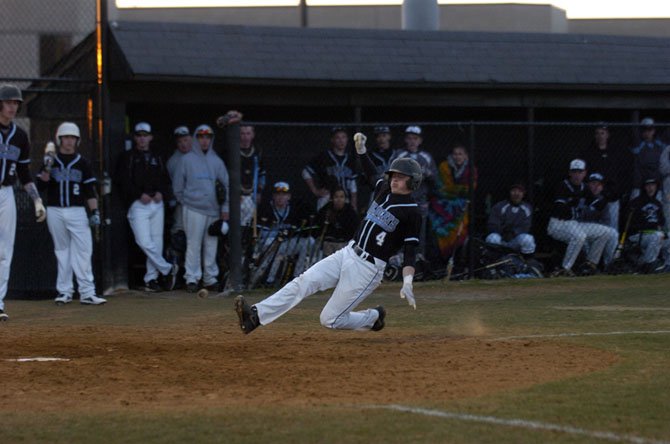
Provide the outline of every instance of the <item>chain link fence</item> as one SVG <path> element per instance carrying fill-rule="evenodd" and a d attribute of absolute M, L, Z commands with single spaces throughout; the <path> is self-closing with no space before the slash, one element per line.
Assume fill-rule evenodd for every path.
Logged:
<path fill-rule="evenodd" d="M 2 3 L 3 12 L 0 16 L 0 33 L 3 43 L 0 47 L 0 57 L 5 61 L 0 66 L 0 83 L 12 83 L 22 89 L 24 102 L 16 123 L 28 132 L 31 142 L 31 172 L 37 173 L 42 164 L 45 144 L 54 139 L 57 126 L 64 121 L 73 121 L 80 127 L 82 135 L 80 152 L 92 161 L 97 169 L 100 165 L 96 146 L 97 134 L 93 124 L 93 101 L 95 97 L 95 66 L 85 63 L 63 66 L 62 59 L 68 53 L 92 42 L 91 34 L 95 28 L 96 2 L 81 0 L 55 0 L 46 2 L 37 0 L 9 0 Z M 56 278 L 56 264 L 51 237 L 45 224 L 36 224 L 34 216 L 34 205 L 21 186 L 16 186 L 15 191 L 17 206 L 17 231 L 8 293 L 13 296 L 53 295 Z M 39 264 L 39 272 L 35 272 L 35 264 Z"/>
<path fill-rule="evenodd" d="M 604 252 L 596 261 L 597 270 L 589 268 L 595 241 L 589 237 L 579 249 L 579 254 L 571 268 L 575 274 L 613 271 L 607 249 L 617 246 L 625 226 L 635 161 L 631 149 L 641 143 L 641 128 L 636 124 L 593 122 L 588 123 L 558 122 L 531 123 L 521 122 L 419 122 L 360 124 L 343 123 L 327 124 L 273 123 L 254 122 L 255 134 L 254 146 L 261 151 L 267 174 L 267 185 L 263 192 L 261 206 L 267 209 L 273 200 L 273 184 L 284 181 L 290 185 L 292 211 L 302 211 L 298 220 L 318 221 L 318 199 L 304 179 L 306 169 L 320 153 L 330 150 L 336 145 L 333 130 L 346 133 L 346 155 L 355 158 L 352 137 L 357 130 L 367 134 L 370 154 L 378 152 L 375 132 L 381 127 L 387 127 L 391 138 L 389 149 L 398 152 L 406 148 L 407 127 L 418 127 L 422 130 L 419 151 L 425 151 L 434 159 L 437 176 L 426 181 L 428 185 L 425 250 L 417 266 L 419 279 L 433 279 L 479 277 L 487 278 L 548 276 L 563 268 L 568 240 L 548 235 L 548 227 L 555 208 L 557 188 L 569 177 L 570 164 L 575 159 L 603 156 L 596 146 L 596 130 L 605 127 L 608 135 L 606 153 L 619 168 L 616 173 L 595 170 L 595 166 L 587 165 L 581 180 L 587 191 L 589 174 L 596 172 L 617 176 L 605 178 L 604 183 L 617 182 L 620 189 L 614 196 L 605 192 L 605 201 L 621 201 L 619 215 Z M 534 237 L 536 246 L 531 255 L 509 246 L 492 245 L 487 238 L 490 233 L 489 220 L 496 203 L 509 199 L 512 185 L 521 185 L 525 191 L 524 200 L 532 205 L 530 234 Z M 357 218 L 364 217 L 371 195 L 371 183 L 356 168 Z M 467 159 L 464 170 L 456 174 L 451 150 L 461 146 Z M 399 275 L 400 258 L 392 258 L 386 277 L 392 279 Z M 639 271 L 639 256 L 626 258 L 630 263 L 616 271 Z M 667 124 L 656 124 L 654 136 L 661 141 L 666 139 Z M 309 245 L 319 245 L 322 227 L 316 222 Z M 257 265 L 271 243 L 264 243 L 256 249 L 253 265 Z M 592 200 L 588 191 L 575 206 L 588 207 Z M 656 269 L 662 267 L 665 253 L 662 249 Z M 300 252 L 312 247 L 294 248 L 295 261 Z M 272 277 L 265 283 L 277 285 L 281 282 Z M 272 226 L 272 218 L 258 223 Z M 286 260 L 286 255 L 279 254 L 279 260 Z M 580 237 L 575 231 L 569 237 Z M 273 271 L 285 269 L 280 265 Z"/>

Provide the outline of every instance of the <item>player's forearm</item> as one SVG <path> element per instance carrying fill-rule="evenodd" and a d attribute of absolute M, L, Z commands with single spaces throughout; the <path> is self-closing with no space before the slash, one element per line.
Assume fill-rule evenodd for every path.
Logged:
<path fill-rule="evenodd" d="M 87 203 L 89 210 L 93 211 L 98 209 L 98 202 L 96 198 L 89 198 L 87 201 Z"/>
<path fill-rule="evenodd" d="M 24 190 L 26 191 L 33 201 L 40 199 L 40 196 L 38 191 L 34 183 L 35 182 L 29 182 L 24 185 Z"/>

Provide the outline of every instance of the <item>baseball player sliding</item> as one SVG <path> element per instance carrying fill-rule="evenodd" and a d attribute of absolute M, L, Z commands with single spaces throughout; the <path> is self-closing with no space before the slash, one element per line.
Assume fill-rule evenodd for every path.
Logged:
<path fill-rule="evenodd" d="M 93 246 L 90 226 L 96 227 L 100 225 L 100 216 L 97 204 L 96 181 L 89 162 L 76 151 L 81 139 L 79 127 L 71 122 L 62 122 L 56 131 L 56 142 L 59 148 L 57 153 L 48 145 L 45 151 L 44 166 L 39 175 L 38 188 L 47 192 L 47 224 L 53 240 L 58 266 L 56 287 L 59 294 L 55 299 L 56 305 L 64 305 L 72 302 L 74 290 L 73 283 L 73 272 L 77 279 L 80 303 L 86 305 L 98 305 L 106 303 L 106 299 L 96 296 L 91 260 Z M 85 205 L 91 210 L 91 217 L 87 216 Z"/>
<path fill-rule="evenodd" d="M 364 219 L 360 224 L 353 240 L 345 247 L 315 264 L 270 297 L 250 307 L 242 295 L 235 297 L 235 308 L 243 334 L 248 334 L 259 326 L 269 324 L 287 312 L 308 296 L 327 289 L 336 288 L 320 314 L 320 322 L 324 327 L 334 329 L 379 331 L 384 328 L 386 312 L 382 306 L 361 311 L 353 311 L 381 282 L 386 264 L 390 256 L 404 246 L 403 284 L 400 294 L 401 298 L 406 298 L 410 306 L 417 308 L 412 287 L 416 249 L 418 245 L 421 219 L 417 205 L 411 193 L 418 188 L 422 178 L 421 169 L 417 162 L 408 158 L 394 160 L 384 177 L 376 182 L 374 193 L 374 199 Z M 376 173 L 374 165 L 366 153 L 366 136 L 358 132 L 354 137 L 355 146 L 366 176 L 373 177 Z"/>

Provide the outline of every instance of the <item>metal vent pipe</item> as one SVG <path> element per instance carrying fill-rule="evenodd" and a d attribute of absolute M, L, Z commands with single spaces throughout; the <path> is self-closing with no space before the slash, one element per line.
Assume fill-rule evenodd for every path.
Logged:
<path fill-rule="evenodd" d="M 439 9 L 437 0 L 403 0 L 402 11 L 402 30 L 439 30 Z"/>

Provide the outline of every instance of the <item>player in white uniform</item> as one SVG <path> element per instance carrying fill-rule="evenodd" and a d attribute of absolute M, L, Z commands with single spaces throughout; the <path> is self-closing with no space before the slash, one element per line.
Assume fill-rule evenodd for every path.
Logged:
<path fill-rule="evenodd" d="M 419 231 L 421 219 L 417 205 L 412 196 L 412 191 L 418 188 L 421 182 L 421 169 L 417 162 L 408 158 L 394 160 L 387 172 L 385 180 L 380 178 L 375 187 L 375 197 L 353 240 L 345 247 L 315 264 L 270 297 L 250 307 L 242 295 L 235 298 L 235 306 L 242 332 L 248 334 L 260 325 L 266 325 L 275 320 L 295 306 L 306 297 L 320 291 L 336 288 L 320 314 L 320 322 L 324 327 L 334 329 L 379 331 L 384 327 L 386 311 L 382 306 L 361 311 L 352 311 L 381 283 L 387 259 L 404 246 L 404 283 L 399 295 L 416 309 L 412 286 L 416 248 L 419 242 Z M 359 133 L 354 136 L 356 147 L 366 175 L 375 175 L 375 167 L 366 153 L 364 134 Z"/>
<path fill-rule="evenodd" d="M 45 164 L 39 175 L 38 188 L 47 192 L 47 224 L 53 240 L 58 266 L 56 288 L 59 294 L 55 299 L 56 305 L 63 305 L 72 302 L 74 290 L 73 281 L 73 272 L 77 279 L 80 304 L 97 305 L 104 304 L 106 299 L 96 296 L 91 258 L 93 250 L 91 230 L 89 226 L 100 226 L 100 220 L 95 187 L 96 179 L 92 173 L 90 163 L 76 151 L 81 139 L 79 127 L 71 122 L 64 122 L 57 128 L 56 141 L 59 147 L 58 151 L 53 157 L 45 155 Z M 85 204 L 90 208 L 91 216 L 87 217 Z"/>
<path fill-rule="evenodd" d="M 23 185 L 25 190 L 34 201 L 36 218 L 39 223 L 46 219 L 46 212 L 38 192 L 32 180 L 29 169 L 30 159 L 30 145 L 27 133 L 17 126 L 14 121 L 23 101 L 21 91 L 17 86 L 3 83 L 0 87 L 0 321 L 8 321 L 8 316 L 4 310 L 4 301 L 7 291 L 14 246 L 17 217 L 13 186 L 18 178 Z"/>

